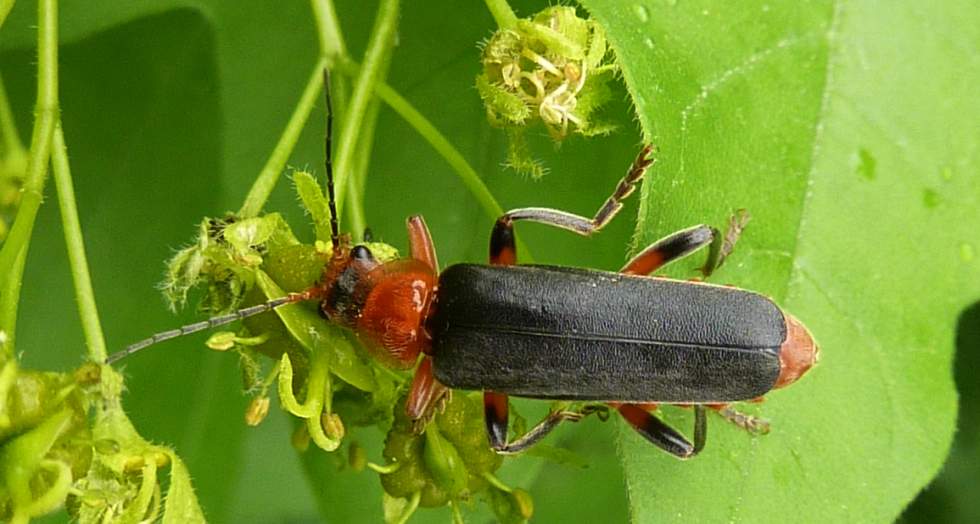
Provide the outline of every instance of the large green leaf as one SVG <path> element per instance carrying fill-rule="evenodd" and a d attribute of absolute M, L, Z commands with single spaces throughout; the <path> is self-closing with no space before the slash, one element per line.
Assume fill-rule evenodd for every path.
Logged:
<path fill-rule="evenodd" d="M 755 216 L 729 263 L 716 278 L 765 293 L 806 322 L 823 348 L 821 363 L 797 385 L 773 394 L 757 411 L 774 423 L 771 435 L 755 438 L 714 419 L 705 453 L 686 464 L 657 453 L 629 431 L 622 435 L 622 451 L 635 521 L 891 521 L 941 467 L 952 438 L 956 408 L 951 363 L 957 314 L 980 296 L 980 261 L 977 257 L 980 196 L 976 86 L 980 78 L 976 57 L 980 20 L 976 3 L 951 1 L 930 4 L 857 2 L 751 2 L 582 0 L 607 28 L 646 134 L 661 147 L 658 178 L 645 186 L 637 234 L 641 245 L 669 231 L 703 221 L 721 226 L 726 213 L 744 206 Z M 690 415 L 670 413 L 669 420 L 689 428 Z M 693 262 L 670 272 L 687 276 Z"/>

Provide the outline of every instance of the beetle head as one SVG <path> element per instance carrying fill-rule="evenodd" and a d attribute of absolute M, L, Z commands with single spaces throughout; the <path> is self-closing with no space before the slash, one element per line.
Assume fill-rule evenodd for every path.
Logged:
<path fill-rule="evenodd" d="M 359 290 L 359 284 L 367 273 L 380 264 L 366 246 L 360 245 L 349 247 L 349 240 L 345 239 L 340 242 L 340 248 L 335 251 L 328 266 L 321 285 L 324 290 L 324 299 L 321 303 L 321 310 L 329 319 L 351 327 L 360 314 L 364 299 Z"/>

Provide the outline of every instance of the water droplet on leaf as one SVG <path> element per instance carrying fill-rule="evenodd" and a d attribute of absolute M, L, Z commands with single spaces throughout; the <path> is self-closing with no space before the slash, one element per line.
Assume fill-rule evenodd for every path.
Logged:
<path fill-rule="evenodd" d="M 941 198 L 939 194 L 934 190 L 929 188 L 923 189 L 923 204 L 928 208 L 933 209 L 937 207 L 941 202 Z"/>
<path fill-rule="evenodd" d="M 872 154 L 867 149 L 861 148 L 858 152 L 858 160 L 857 173 L 868 180 L 873 180 L 876 175 L 876 161 Z"/>

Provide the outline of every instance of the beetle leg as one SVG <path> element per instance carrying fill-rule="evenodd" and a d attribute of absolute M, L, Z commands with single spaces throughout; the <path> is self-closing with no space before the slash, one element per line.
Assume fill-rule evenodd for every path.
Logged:
<path fill-rule="evenodd" d="M 712 242 L 716 235 L 713 229 L 705 225 L 699 225 L 675 233 L 659 240 L 646 248 L 634 257 L 621 269 L 621 273 L 637 275 L 648 275 L 665 265 L 675 260 L 683 257 L 695 251 Z"/>
<path fill-rule="evenodd" d="M 587 406 L 580 411 L 559 410 L 550 412 L 545 418 L 519 438 L 512 442 L 507 442 L 508 418 L 508 397 L 504 394 L 487 391 L 484 395 L 485 417 L 487 429 L 491 447 L 499 454 L 517 454 L 532 446 L 550 433 L 563 421 L 578 421 L 592 413 L 601 411 L 592 406 Z"/>
<path fill-rule="evenodd" d="M 717 230 L 714 230 L 714 240 L 711 245 L 709 252 L 708 259 L 705 264 L 700 270 L 705 277 L 709 276 L 721 266 L 734 249 L 734 246 L 751 217 L 748 211 L 744 209 L 739 209 L 733 215 L 729 217 L 728 227 L 724 236 L 720 236 Z"/>
<path fill-rule="evenodd" d="M 490 391 L 484 391 L 484 400 L 485 422 L 490 444 L 493 449 L 498 450 L 505 448 L 507 443 L 507 437 L 509 413 L 508 398 L 506 394 L 497 393 Z"/>
<path fill-rule="evenodd" d="M 434 377 L 431 358 L 426 356 L 419 365 L 414 376 L 405 410 L 413 422 L 414 430 L 420 433 L 436 411 L 442 409 L 452 391 Z M 433 242 L 425 221 L 421 215 L 414 215 L 407 219 L 407 225 L 411 257 L 428 265 L 434 273 L 438 271 L 438 262 Z"/>
<path fill-rule="evenodd" d="M 611 403 L 610 406 L 617 408 L 626 421 L 638 431 L 642 436 L 655 445 L 681 459 L 691 458 L 700 452 L 704 447 L 706 439 L 706 419 L 703 405 L 694 405 L 695 416 L 694 439 L 694 445 L 682 435 L 639 405 L 626 403 Z"/>
<path fill-rule="evenodd" d="M 489 259 L 491 265 L 512 265 L 516 264 L 516 246 L 512 222 L 508 220 L 505 221 L 506 215 L 496 222 L 491 235 Z"/>
<path fill-rule="evenodd" d="M 411 257 L 422 262 L 427 264 L 434 271 L 438 271 L 438 265 L 437 258 L 433 242 L 430 233 L 424 220 L 421 215 L 415 215 L 407 218 L 407 226 Z"/>
<path fill-rule="evenodd" d="M 617 185 L 612 195 L 608 198 L 591 219 L 555 209 L 534 207 L 514 209 L 507 212 L 496 221 L 491 236 L 490 252 L 491 264 L 516 264 L 516 250 L 514 242 L 513 225 L 516 221 L 527 220 L 565 229 L 587 237 L 598 231 L 610 222 L 623 206 L 622 201 L 633 193 L 636 185 L 653 162 L 649 156 L 653 149 L 652 145 L 646 145 L 640 152 L 632 164 L 627 174 Z"/>
<path fill-rule="evenodd" d="M 709 406 L 717 412 L 723 418 L 741 428 L 753 434 L 767 434 L 770 430 L 770 424 L 768 420 L 743 413 L 731 407 L 729 403 L 728 404 L 714 405 Z"/>
<path fill-rule="evenodd" d="M 413 422 L 414 430 L 419 433 L 433 416 L 436 410 L 449 394 L 451 390 L 438 381 L 433 374 L 432 359 L 426 356 L 419 365 L 414 376 L 406 404 L 406 413 Z"/>

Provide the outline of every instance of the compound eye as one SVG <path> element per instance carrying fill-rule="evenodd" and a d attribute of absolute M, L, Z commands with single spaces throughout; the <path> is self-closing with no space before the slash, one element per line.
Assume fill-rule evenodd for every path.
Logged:
<path fill-rule="evenodd" d="M 360 245 L 354 247 L 351 252 L 351 258 L 360 261 L 365 262 L 369 262 L 374 261 L 374 257 L 368 248 L 364 246 Z"/>

